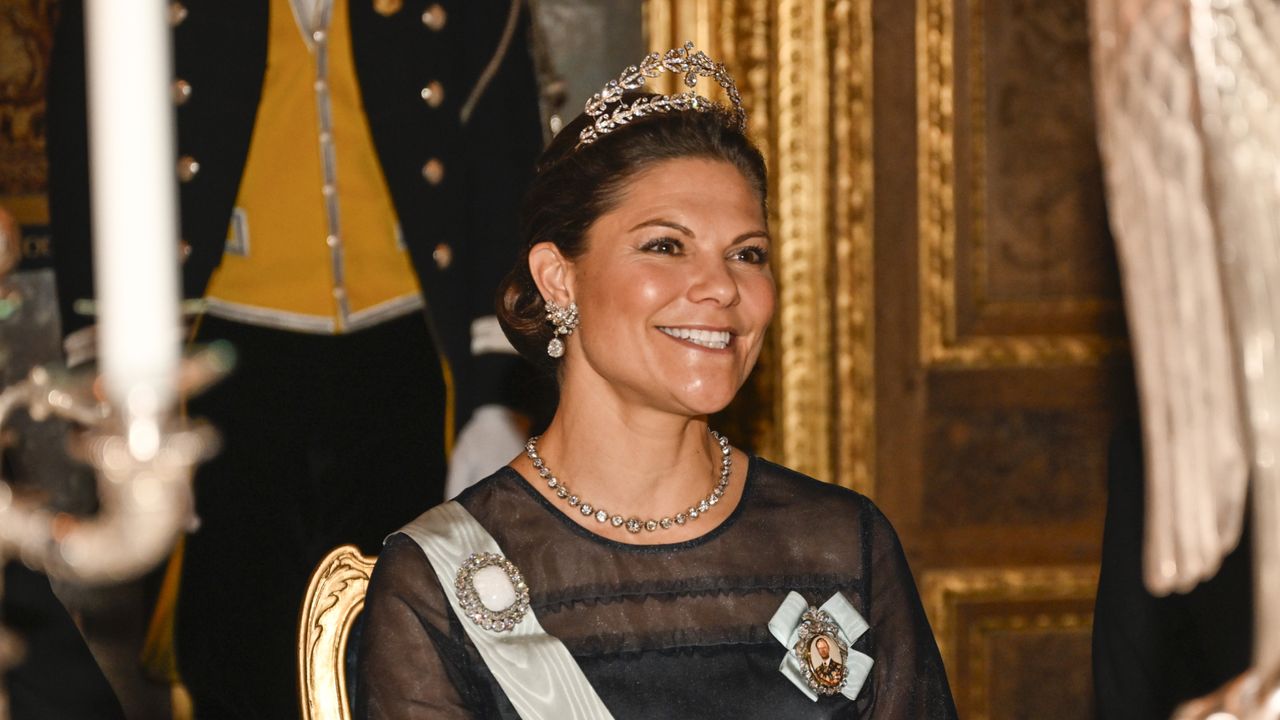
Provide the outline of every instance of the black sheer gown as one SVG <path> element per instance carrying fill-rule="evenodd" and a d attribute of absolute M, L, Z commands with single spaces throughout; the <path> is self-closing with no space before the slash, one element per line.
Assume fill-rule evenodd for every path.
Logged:
<path fill-rule="evenodd" d="M 529 583 L 532 607 L 545 631 L 562 640 L 615 718 L 823 718 L 944 719 L 957 717 L 940 657 L 897 537 L 886 519 L 869 500 L 853 492 L 811 479 L 758 458 L 750 459 L 741 502 L 721 525 L 692 541 L 663 545 L 628 545 L 597 536 L 574 523 L 509 467 L 501 470 L 459 496 L 459 502 L 487 529 Z M 473 647 L 419 546 L 405 535 L 391 536 L 377 563 L 366 600 L 356 693 L 358 718 L 518 718 L 517 713 Z M 786 649 L 768 633 L 768 622 L 792 589 L 816 607 L 841 591 L 871 626 L 851 647 L 874 659 L 874 666 L 855 702 L 839 695 L 812 701 L 778 671 Z"/>

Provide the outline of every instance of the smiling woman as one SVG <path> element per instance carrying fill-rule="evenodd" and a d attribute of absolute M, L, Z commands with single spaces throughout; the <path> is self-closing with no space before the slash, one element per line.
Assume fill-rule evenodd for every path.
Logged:
<path fill-rule="evenodd" d="M 774 305 L 774 285 L 767 261 L 768 237 L 760 198 L 734 164 L 718 159 L 690 157 L 661 161 L 635 174 L 613 207 L 596 219 L 586 234 L 584 252 L 572 260 L 551 241 L 539 242 L 530 250 L 528 264 L 540 295 L 557 304 L 575 303 L 582 310 L 579 330 L 568 338 L 561 379 L 562 401 L 588 400 L 598 404 L 605 395 L 647 415 L 650 410 L 681 416 L 705 415 L 723 408 L 739 389 L 757 360 Z M 554 429 L 546 443 L 555 441 Z"/>
<path fill-rule="evenodd" d="M 544 435 L 529 439 L 523 455 L 452 502 L 432 510 L 390 538 L 372 577 L 360 652 L 357 715 L 372 718 L 685 718 L 950 718 L 956 716 L 942 664 L 899 543 L 887 521 L 867 498 L 745 454 L 708 426 L 708 417 L 732 401 L 757 360 L 775 305 L 762 157 L 744 134 L 744 114 L 725 70 L 688 46 L 634 67 L 586 104 L 588 111 L 563 130 L 546 151 L 527 199 L 523 226 L 525 249 L 499 294 L 499 318 L 510 340 L 527 356 L 554 370 L 560 385 L 559 409 Z M 723 108 L 697 96 L 626 93 L 663 70 L 715 78 L 734 105 Z"/>

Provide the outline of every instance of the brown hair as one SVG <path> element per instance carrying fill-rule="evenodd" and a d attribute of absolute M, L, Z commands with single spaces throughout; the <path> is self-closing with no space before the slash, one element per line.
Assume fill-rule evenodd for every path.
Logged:
<path fill-rule="evenodd" d="M 497 316 L 506 336 L 524 357 L 540 367 L 554 367 L 554 361 L 545 352 L 553 330 L 545 318 L 544 303 L 528 267 L 528 252 L 534 245 L 551 241 L 567 259 L 575 260 L 586 251 L 586 232 L 597 219 L 616 207 L 632 177 L 663 161 L 684 158 L 705 158 L 734 164 L 758 195 L 763 210 L 766 201 L 767 175 L 764 160 L 756 146 L 734 125 L 735 119 L 725 110 L 714 108 L 653 115 L 616 129 L 587 146 L 577 148 L 579 134 L 593 119 L 583 113 L 561 130 L 541 156 L 535 177 L 526 195 L 521 215 L 522 249 L 515 266 L 498 288 Z M 629 102 L 644 95 L 630 93 L 623 99 Z"/>

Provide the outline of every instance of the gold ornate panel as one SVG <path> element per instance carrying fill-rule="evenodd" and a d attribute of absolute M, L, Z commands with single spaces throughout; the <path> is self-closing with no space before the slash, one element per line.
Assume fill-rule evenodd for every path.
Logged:
<path fill-rule="evenodd" d="M 1090 717 L 1089 642 L 1098 571 L 1095 565 L 973 569 L 943 569 L 924 572 L 921 582 L 922 594 L 962 717 L 971 718 L 1047 716 L 1061 717 L 1073 707 L 1080 717 Z M 1042 674 L 1031 666 L 1042 663 Z"/>
<path fill-rule="evenodd" d="M 660 51 L 690 39 L 729 66 L 740 86 L 749 114 L 750 131 L 766 156 L 771 171 L 771 224 L 774 233 L 779 299 L 770 346 L 761 363 L 773 419 L 758 425 L 757 450 L 803 472 L 870 494 L 874 484 L 874 366 L 871 132 L 871 74 L 870 1 L 649 0 L 646 9 L 650 47 Z"/>
<path fill-rule="evenodd" d="M 46 188 L 44 116 L 45 110 L 44 91 L 57 4 L 54 0 L 10 0 L 0 14 L 0 202 L 24 225 L 47 224 L 48 212 L 44 195 Z"/>
<path fill-rule="evenodd" d="M 1093 129 L 1087 78 L 1087 36 L 1083 1 L 1050 11 L 1027 0 L 919 0 L 917 7 L 918 176 L 922 361 L 929 367 L 1039 367 L 1094 364 L 1124 349 L 1119 291 L 1111 277 L 1110 239 L 1106 232 L 1099 163 L 1080 148 L 1091 148 Z M 1062 265 L 1056 277 L 1074 282 L 1073 292 L 1038 290 L 1032 282 L 1022 297 L 998 297 L 991 269 L 1004 259 L 1011 265 Z M 1007 118 L 1008 135 L 995 149 L 1001 162 L 990 176 L 992 118 Z M 1000 56 L 988 64 L 988 44 L 994 36 Z M 995 248 L 995 235 L 1018 239 Z M 1005 203 L 1015 206 L 1006 214 L 990 212 Z M 1045 276 L 1029 270 L 1023 284 Z M 988 84 L 1009 81 L 989 94 Z M 988 15 L 988 4 L 1000 7 Z M 1051 121 L 1037 121 L 1038 112 Z"/>
<path fill-rule="evenodd" d="M 832 4 L 830 19 L 833 42 L 830 65 L 831 83 L 832 180 L 831 237 L 834 268 L 833 320 L 835 377 L 834 447 L 837 482 L 871 495 L 874 491 L 875 444 L 874 251 L 872 140 L 872 54 L 870 0 L 846 1 Z"/>

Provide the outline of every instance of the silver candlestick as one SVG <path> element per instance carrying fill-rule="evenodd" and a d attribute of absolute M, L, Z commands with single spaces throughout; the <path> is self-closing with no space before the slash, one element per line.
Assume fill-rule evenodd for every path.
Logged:
<path fill-rule="evenodd" d="M 138 431 L 99 395 L 97 375 L 88 369 L 72 370 L 49 366 L 36 366 L 20 381 L 0 390 L 0 436 L 11 429 L 15 411 L 23 408 L 37 424 L 61 418 L 74 426 L 68 444 L 73 456 L 94 468 L 99 509 L 93 516 L 79 517 L 52 510 L 42 499 L 0 478 L 0 566 L 13 559 L 57 579 L 88 583 L 120 582 L 141 575 L 165 558 L 180 533 L 194 522 L 191 480 L 194 466 L 216 450 L 217 435 L 207 424 L 163 417 L 154 451 L 141 458 L 131 449 L 130 436 Z M 215 345 L 196 351 L 181 363 L 178 387 L 187 395 L 197 393 L 223 376 L 230 368 L 232 356 L 228 347 Z M 16 223 L 0 208 L 0 298 L 12 311 L 5 318 L 21 318 L 22 297 L 6 283 L 8 271 L 15 267 L 19 241 Z M 22 653 L 20 637 L 0 626 L 0 675 L 19 661 Z M 8 695 L 0 682 L 0 720 L 8 719 Z M 0 347 L 0 362 L 7 362 L 11 348 Z"/>

